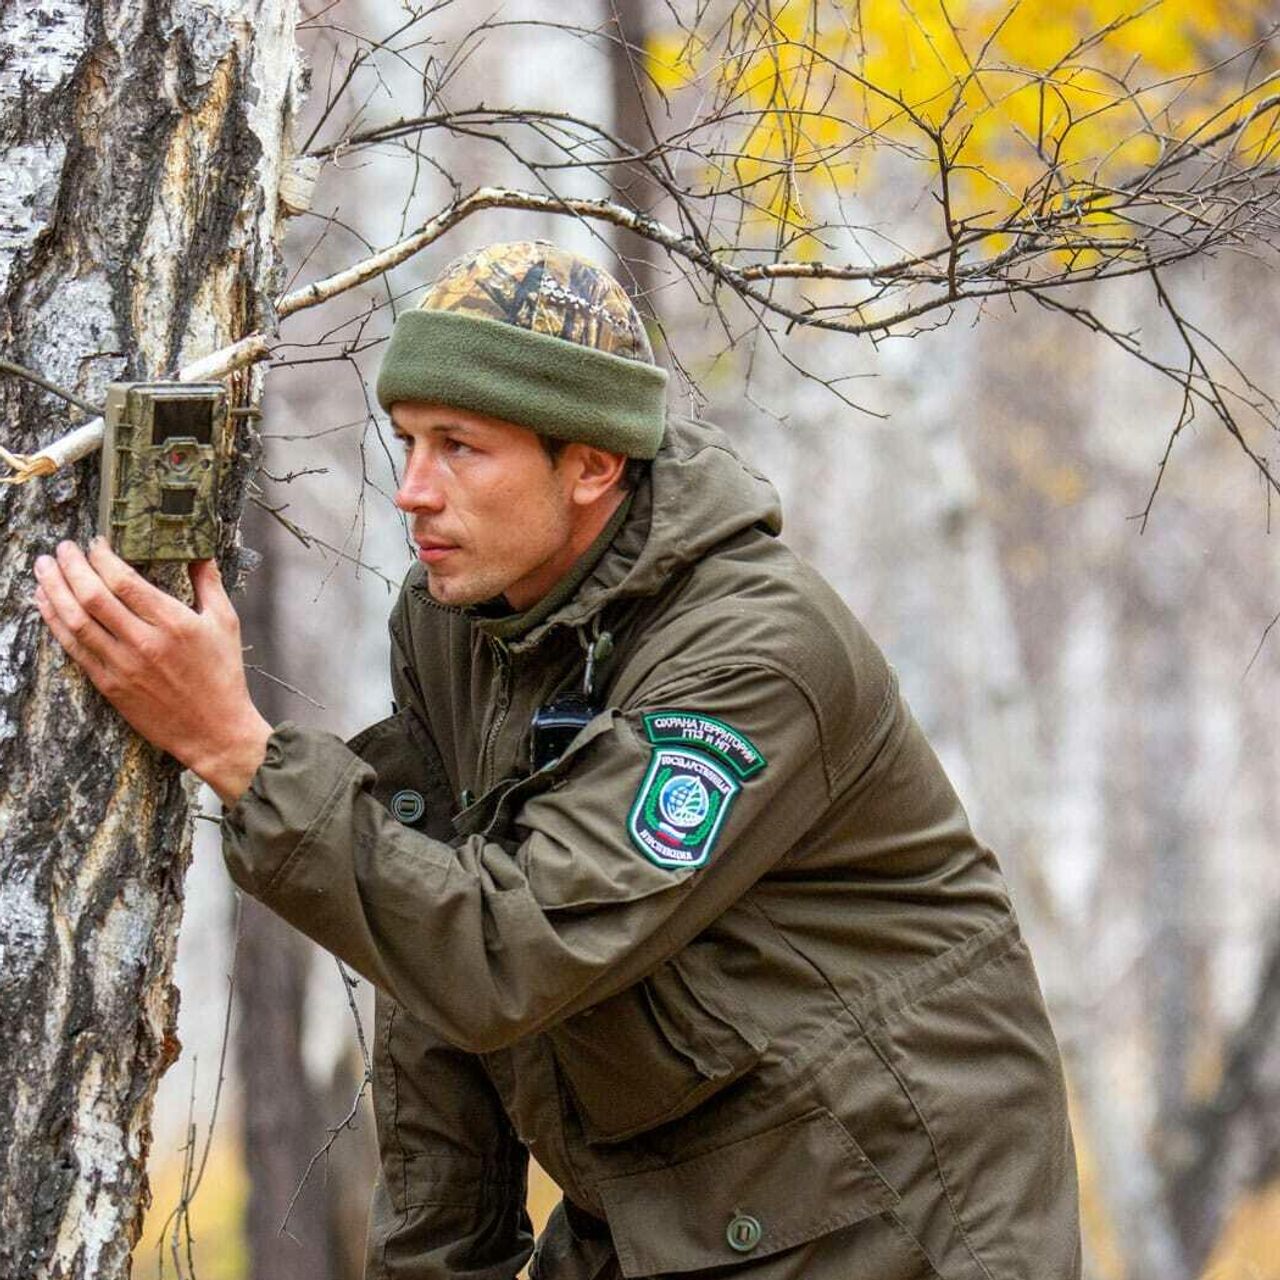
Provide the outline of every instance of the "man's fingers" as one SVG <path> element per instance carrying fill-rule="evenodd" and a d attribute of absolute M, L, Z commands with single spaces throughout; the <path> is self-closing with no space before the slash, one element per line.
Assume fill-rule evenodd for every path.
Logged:
<path fill-rule="evenodd" d="M 38 610 L 59 644 L 71 659 L 81 666 L 100 689 L 110 682 L 109 667 L 111 658 L 118 656 L 118 644 L 106 630 L 83 610 L 60 575 L 56 563 L 46 556 L 37 560 L 36 568 L 40 583 L 35 594 L 35 602 Z"/>
<path fill-rule="evenodd" d="M 150 628 L 114 594 L 74 543 L 64 542 L 57 547 L 57 567 L 79 606 L 107 631 L 134 647 L 144 640 Z M 68 613 L 57 595 L 50 592 L 53 602 L 69 623 L 73 615 Z"/>
<path fill-rule="evenodd" d="M 186 606 L 148 581 L 110 548 L 105 537 L 95 537 L 90 544 L 88 561 L 113 594 L 127 606 L 130 611 L 145 622 L 155 625 L 160 625 L 188 612 Z"/>
<path fill-rule="evenodd" d="M 70 587 L 59 563 L 49 556 L 39 556 L 35 563 L 35 573 L 49 613 L 59 622 L 62 634 L 70 637 L 79 645 L 98 632 L 106 634 L 104 629 L 92 619 Z"/>

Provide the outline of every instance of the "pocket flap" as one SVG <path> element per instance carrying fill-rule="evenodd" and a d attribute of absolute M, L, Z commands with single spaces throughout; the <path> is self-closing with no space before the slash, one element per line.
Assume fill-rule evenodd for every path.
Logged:
<path fill-rule="evenodd" d="M 703 949 L 695 940 L 640 982 L 553 1027 L 547 1032 L 589 1142 L 616 1143 L 680 1118 L 747 1074 L 759 1061 L 768 1043 L 748 1009 L 733 999 L 702 956 Z"/>
<path fill-rule="evenodd" d="M 605 1180 L 599 1188 L 624 1277 L 641 1277 L 724 1266 L 772 1254 L 891 1209 L 899 1199 L 838 1120 L 827 1109 L 818 1109 L 763 1133 L 727 1145 L 672 1166 Z"/>
<path fill-rule="evenodd" d="M 447 777 L 439 752 L 426 726 L 411 708 L 406 708 L 367 728 L 346 743 L 351 750 L 374 768 L 378 775 L 373 790 L 375 797 L 403 823 L 437 839 L 448 840 L 453 834 L 449 818 L 453 804 Z"/>
<path fill-rule="evenodd" d="M 560 785 L 577 755 L 594 740 L 611 729 L 618 713 L 612 709 L 606 709 L 582 728 L 562 754 L 535 773 L 502 779 L 483 795 L 453 817 L 452 824 L 459 836 L 478 834 L 499 838 L 511 838 L 515 833 L 515 820 L 520 808 L 526 801 L 537 795 Z"/>

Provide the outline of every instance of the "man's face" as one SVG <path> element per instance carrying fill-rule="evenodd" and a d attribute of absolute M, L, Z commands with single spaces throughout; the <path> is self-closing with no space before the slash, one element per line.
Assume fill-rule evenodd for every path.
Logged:
<path fill-rule="evenodd" d="M 577 555 L 571 469 L 553 462 L 534 431 L 506 421 L 447 406 L 417 402 L 397 402 L 390 412 L 395 433 L 405 446 L 405 468 L 394 503 L 409 516 L 419 558 L 426 566 L 430 593 L 439 602 L 451 605 L 477 604 L 503 594 L 514 609 L 524 610 L 537 601 L 570 569 Z"/>

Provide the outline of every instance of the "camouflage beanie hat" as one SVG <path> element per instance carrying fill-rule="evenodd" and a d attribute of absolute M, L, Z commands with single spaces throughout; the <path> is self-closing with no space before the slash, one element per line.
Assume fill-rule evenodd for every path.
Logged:
<path fill-rule="evenodd" d="M 494 244 L 452 262 L 429 288 L 419 307 L 398 317 L 378 376 L 376 393 L 384 411 L 397 401 L 414 400 L 441 403 L 518 423 L 554 439 L 586 443 L 631 457 L 653 458 L 664 433 L 666 372 L 657 367 L 640 317 L 619 283 L 590 261 L 542 241 Z"/>

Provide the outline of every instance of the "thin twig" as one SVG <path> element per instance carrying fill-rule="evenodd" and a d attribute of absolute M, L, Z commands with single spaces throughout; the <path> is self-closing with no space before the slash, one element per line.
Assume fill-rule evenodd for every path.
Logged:
<path fill-rule="evenodd" d="M 327 710 L 327 707 L 302 690 L 270 672 L 264 667 L 254 664 L 245 664 L 245 670 L 250 671 L 273 683 L 307 702 L 313 707 L 322 711 Z"/>
<path fill-rule="evenodd" d="M 195 1073 L 197 1063 L 193 1057 L 192 1084 L 179 1202 L 166 1218 L 158 1234 L 158 1251 L 171 1224 L 173 1228 L 171 1248 L 178 1280 L 183 1280 L 179 1239 L 185 1234 L 186 1251 L 188 1266 L 186 1280 L 195 1280 L 190 1212 L 192 1203 L 204 1177 L 210 1155 L 225 1077 L 235 982 L 242 932 L 242 899 L 237 895 L 233 932 L 232 956 L 227 977 L 227 989 L 218 1059 L 218 1072 L 205 1141 L 198 1165 L 194 1164 L 196 1129 L 194 1122 Z M 163 1277 L 163 1253 L 160 1252 L 160 1273 Z"/>
<path fill-rule="evenodd" d="M 339 957 L 334 958 L 353 1020 L 364 1071 L 348 1111 L 338 1124 L 329 1128 L 325 1142 L 311 1157 L 291 1197 L 278 1230 L 280 1234 L 288 1234 L 287 1225 L 297 1202 L 317 1164 L 326 1158 L 342 1132 L 353 1127 L 365 1093 L 372 1083 L 372 1067 L 362 1022 L 353 994 L 359 980 L 352 976 Z"/>
<path fill-rule="evenodd" d="M 273 507 L 257 495 L 251 495 L 250 500 L 279 523 L 303 546 L 309 548 L 314 545 L 375 575 L 391 589 L 398 589 L 400 584 L 396 582 L 371 565 L 303 529 L 293 521 L 283 515 L 283 508 Z"/>
<path fill-rule="evenodd" d="M 1265 646 L 1268 636 L 1280 621 L 1280 613 L 1277 613 L 1265 627 L 1255 650 L 1242 674 L 1242 681 L 1249 673 Z"/>
<path fill-rule="evenodd" d="M 54 394 L 69 403 L 92 415 L 101 415 L 104 411 L 103 407 L 84 400 L 41 375 L 11 360 L 0 357 L 0 370 L 22 378 Z"/>

